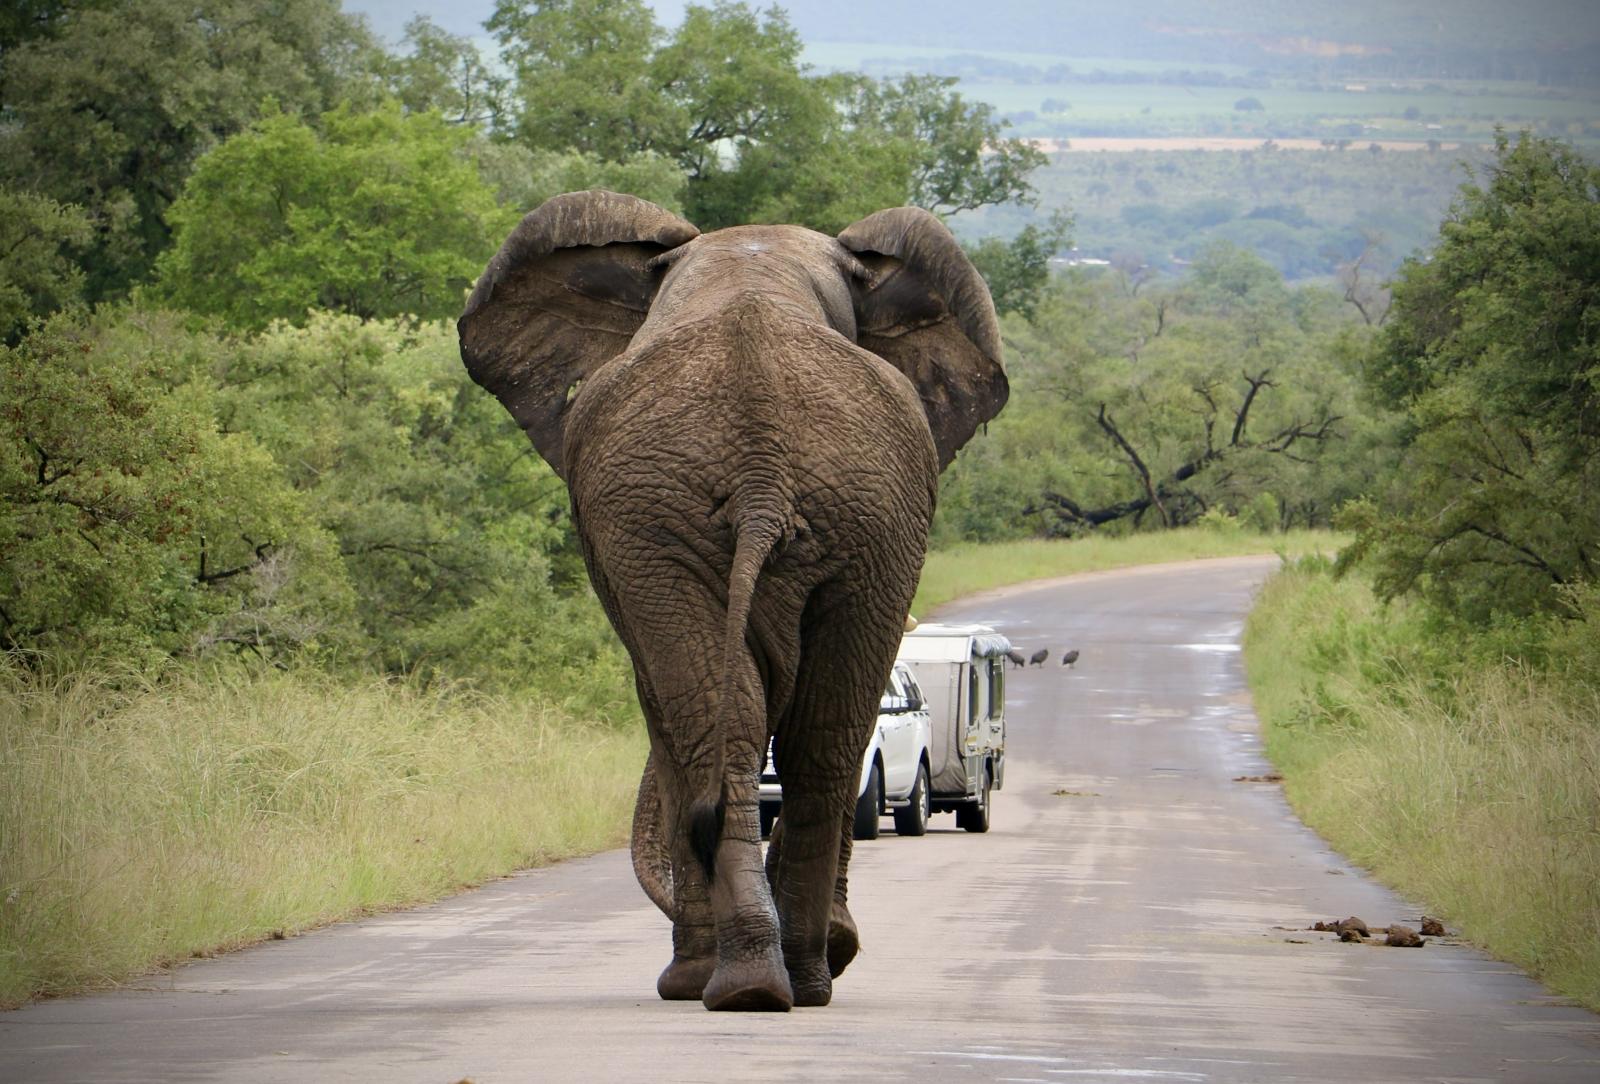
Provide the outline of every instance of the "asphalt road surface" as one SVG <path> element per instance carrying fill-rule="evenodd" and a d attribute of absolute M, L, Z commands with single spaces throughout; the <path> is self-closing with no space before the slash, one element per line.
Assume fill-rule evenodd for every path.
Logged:
<path fill-rule="evenodd" d="M 865 950 L 836 985 L 832 1006 L 780 1015 L 708 1013 L 697 1004 L 657 1001 L 652 983 L 669 954 L 668 927 L 634 883 L 623 851 L 511 877 L 430 908 L 372 918 L 180 968 L 115 993 L 44 1003 L 0 1016 L 0 1082 L 255 1081 L 727 1081 L 1584 1082 L 1600 1081 L 1600 1020 L 1557 1001 L 1514 969 L 1447 938 L 1413 950 L 1344 943 L 1305 929 L 1313 920 L 1358 915 L 1372 925 L 1415 924 L 1420 911 L 1350 868 L 1292 816 L 1275 784 L 1234 781 L 1266 772 L 1237 649 L 1243 614 L 1274 560 L 1234 559 L 1081 577 L 971 598 L 940 613 L 940 618 L 994 623 L 1027 653 L 1048 646 L 1049 662 L 1010 674 L 1007 778 L 988 835 L 962 833 L 942 814 L 924 838 L 884 837 L 856 848 L 851 895 Z M 1057 662 L 1068 646 L 1083 652 L 1074 669 Z"/>

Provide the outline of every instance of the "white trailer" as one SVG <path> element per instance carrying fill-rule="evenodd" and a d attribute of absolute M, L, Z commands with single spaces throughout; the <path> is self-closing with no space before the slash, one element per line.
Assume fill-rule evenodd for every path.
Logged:
<path fill-rule="evenodd" d="M 914 671 L 931 715 L 930 760 L 932 812 L 956 812 L 958 826 L 973 832 L 985 832 L 989 829 L 991 792 L 1003 787 L 1005 743 L 1004 693 L 1006 652 L 1011 646 L 1007 638 L 984 625 L 921 624 L 904 636 L 898 658 Z"/>

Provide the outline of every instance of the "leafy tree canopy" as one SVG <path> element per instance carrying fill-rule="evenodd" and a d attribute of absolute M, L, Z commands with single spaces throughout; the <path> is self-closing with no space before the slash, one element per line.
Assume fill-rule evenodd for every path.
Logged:
<path fill-rule="evenodd" d="M 436 111 L 452 123 L 479 126 L 498 126 L 507 110 L 508 80 L 469 38 L 448 33 L 421 14 L 407 23 L 401 54 L 384 58 L 383 70 L 390 92 L 411 112 Z"/>
<path fill-rule="evenodd" d="M 502 45 L 502 58 L 515 74 L 513 135 L 530 148 L 592 152 L 603 158 L 617 158 L 635 150 L 662 149 L 658 144 L 676 125 L 671 105 L 653 79 L 649 63 L 663 34 L 644 0 L 500 0 L 486 26 Z"/>
<path fill-rule="evenodd" d="M 781 8 L 761 10 L 727 0 L 687 7 L 682 24 L 668 37 L 641 0 L 502 0 L 490 22 L 516 75 L 514 137 L 534 149 L 573 149 L 615 161 L 646 151 L 676 160 L 687 178 L 684 201 L 688 216 L 704 229 L 751 221 L 799 221 L 820 229 L 837 229 L 882 206 L 913 203 L 941 213 L 1023 198 L 1031 191 L 1025 177 L 1045 156 L 1020 141 L 1002 137 L 1004 124 L 987 105 L 968 103 L 952 90 L 953 80 L 916 76 L 881 84 L 853 75 L 813 75 L 800 61 L 802 42 Z"/>
<path fill-rule="evenodd" d="M 598 188 L 633 194 L 681 215 L 684 211 L 683 198 L 686 178 L 675 161 L 654 152 L 641 152 L 616 161 L 602 159 L 592 152 L 574 151 L 531 151 L 520 143 L 490 143 L 479 148 L 479 168 L 485 180 L 495 188 L 497 201 L 508 209 L 530 209 L 556 194 Z"/>
<path fill-rule="evenodd" d="M 1348 522 L 1362 533 L 1347 562 L 1369 556 L 1377 566 L 1379 588 L 1390 595 L 1419 588 L 1450 611 L 1477 619 L 1492 612 L 1524 613 L 1557 607 L 1564 587 L 1600 576 L 1600 170 L 1566 145 L 1523 134 L 1514 142 L 1502 134 L 1482 185 L 1464 184 L 1431 254 L 1406 261 L 1393 287 L 1394 307 L 1366 367 L 1368 383 L 1379 400 L 1404 412 L 1411 430 L 1406 467 L 1389 493 L 1352 509 Z"/>
<path fill-rule="evenodd" d="M 69 253 L 70 247 L 86 243 L 91 232 L 88 217 L 78 208 L 61 206 L 49 198 L 0 187 L 0 343 L 16 344 L 31 317 L 47 315 L 80 298 L 83 274 Z"/>
<path fill-rule="evenodd" d="M 359 86 L 373 56 L 366 32 L 331 0 L 104 0 L 94 3 L 32 6 L 50 15 L 45 27 L 5 51 L 0 73 L 0 102 L 11 121 L 0 132 L 0 181 L 89 212 L 95 232 L 82 256 L 89 300 L 117 297 L 144 276 L 169 237 L 165 216 L 197 158 L 220 140 L 248 125 L 268 96 L 288 112 L 316 114 Z"/>
<path fill-rule="evenodd" d="M 1005 125 L 987 103 L 966 102 L 954 89 L 956 78 L 910 74 L 894 80 L 857 79 L 848 89 L 845 107 L 849 125 L 879 139 L 897 141 L 912 152 L 907 202 L 943 214 L 1014 201 L 1030 193 L 1027 174 L 1047 161 L 1047 156 L 1027 142 L 1000 137 Z"/>
<path fill-rule="evenodd" d="M 1070 245 L 1072 222 L 1071 216 L 1057 210 L 1044 228 L 1031 224 L 1025 227 L 1009 243 L 996 238 L 986 238 L 970 249 L 968 253 L 988 285 L 997 310 L 1001 315 L 1014 311 L 1030 319 L 1050 279 L 1049 259 Z"/>
<path fill-rule="evenodd" d="M 431 113 L 405 114 L 395 103 L 371 112 L 354 113 L 343 106 L 321 117 L 321 132 L 299 117 L 282 113 L 264 119 L 202 159 L 170 213 L 176 242 L 159 260 L 160 290 L 169 300 L 197 312 L 216 314 L 240 328 L 258 328 L 277 318 L 301 322 L 310 308 L 332 309 L 367 318 L 407 314 L 429 317 L 456 316 L 466 287 L 478 275 L 511 224 L 466 152 L 472 134 Z"/>
<path fill-rule="evenodd" d="M 1333 293 L 1318 288 L 1289 291 L 1272 268 L 1248 254 L 1224 247 L 1208 252 L 1185 281 L 1148 283 L 1112 269 L 1055 275 L 1036 293 L 1031 317 L 1015 308 L 1002 319 L 1013 399 L 983 439 L 965 449 L 942 479 L 936 542 L 1076 534 L 1189 523 L 1209 514 L 1246 517 L 1262 528 L 1326 524 L 1336 504 L 1356 494 L 1383 459 L 1384 435 L 1355 414 L 1358 385 L 1353 357 L 1362 329 Z"/>
<path fill-rule="evenodd" d="M 13 650 L 185 653 L 222 637 L 257 648 L 303 644 L 334 634 L 351 601 L 331 536 L 318 527 L 254 436 L 218 430 L 203 356 L 172 320 L 148 316 L 120 325 L 90 325 L 63 314 L 12 348 L 0 348 L 0 589 L 0 645 Z M 251 615 L 241 626 L 229 622 L 243 613 Z"/>

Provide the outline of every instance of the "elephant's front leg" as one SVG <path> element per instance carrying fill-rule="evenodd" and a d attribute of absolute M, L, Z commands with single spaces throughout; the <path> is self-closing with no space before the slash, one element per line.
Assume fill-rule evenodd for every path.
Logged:
<path fill-rule="evenodd" d="M 781 922 L 783 954 L 797 1006 L 825 1006 L 831 999 L 833 970 L 828 959 L 831 921 L 839 856 L 841 815 L 851 796 L 848 781 L 843 787 L 831 781 L 802 781 L 799 772 L 779 770 L 784 782 L 783 808 L 769 855 L 769 875 Z M 853 942 L 854 923 L 849 924 Z"/>
<path fill-rule="evenodd" d="M 831 977 L 838 977 L 858 953 L 860 945 L 858 929 L 847 907 L 847 873 L 853 846 L 854 806 L 853 802 L 847 804 L 841 824 L 840 849 L 826 942 L 826 957 Z"/>
<path fill-rule="evenodd" d="M 830 978 L 837 978 L 857 955 L 860 947 L 858 928 L 847 906 L 847 868 L 853 844 L 854 803 L 846 808 L 842 821 L 839 854 L 833 899 L 830 909 L 825 942 L 825 952 Z M 780 895 L 778 884 L 783 852 L 784 822 L 781 817 L 774 826 L 766 861 L 766 871 L 776 900 Z"/>

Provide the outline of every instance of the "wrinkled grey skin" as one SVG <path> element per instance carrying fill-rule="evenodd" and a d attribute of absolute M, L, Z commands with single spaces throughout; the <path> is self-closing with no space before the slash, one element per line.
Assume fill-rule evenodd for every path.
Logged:
<path fill-rule="evenodd" d="M 488 266 L 459 322 L 463 357 L 473 377 L 500 398 L 569 487 L 573 516 L 594 587 L 631 658 L 652 747 L 635 812 L 632 858 L 642 886 L 673 923 L 673 959 L 657 982 L 664 999 L 700 999 L 712 1009 L 786 1010 L 792 1005 L 822 1005 L 859 944 L 845 901 L 851 815 L 859 766 L 921 568 L 939 470 L 1007 398 L 994 310 L 981 280 L 938 219 L 910 207 L 877 213 L 834 238 L 795 226 L 749 226 L 701 235 L 686 221 L 634 197 L 598 191 L 557 196 L 527 216 Z M 784 810 L 763 865 L 756 802 L 757 776 L 769 736 L 784 785 Z"/>

